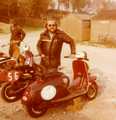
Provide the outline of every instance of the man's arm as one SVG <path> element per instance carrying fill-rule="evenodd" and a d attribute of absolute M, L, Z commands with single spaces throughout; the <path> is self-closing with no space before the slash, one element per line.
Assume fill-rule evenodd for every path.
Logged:
<path fill-rule="evenodd" d="M 42 38 L 42 34 L 40 34 L 40 37 L 37 44 L 37 49 L 40 56 L 42 53 L 41 48 L 40 50 Z"/>
<path fill-rule="evenodd" d="M 21 40 L 23 40 L 25 36 L 25 33 L 23 29 L 21 29 Z"/>
<path fill-rule="evenodd" d="M 70 36 L 65 33 L 63 33 L 62 36 L 63 42 L 64 42 L 70 45 L 71 53 L 72 54 L 76 54 L 76 46 L 75 42 Z"/>
<path fill-rule="evenodd" d="M 17 26 L 16 30 L 17 28 L 17 32 L 18 30 L 21 36 L 21 41 L 24 39 L 25 35 L 25 33 L 23 29 L 19 26 Z"/>

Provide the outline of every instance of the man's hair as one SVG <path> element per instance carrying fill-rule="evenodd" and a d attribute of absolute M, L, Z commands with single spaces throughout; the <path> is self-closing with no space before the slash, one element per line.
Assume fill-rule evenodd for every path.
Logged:
<path fill-rule="evenodd" d="M 56 25 L 57 28 L 57 20 L 54 18 L 50 17 L 46 19 L 45 24 L 45 26 L 46 28 L 48 23 L 46 22 L 50 21 L 54 21 Z"/>

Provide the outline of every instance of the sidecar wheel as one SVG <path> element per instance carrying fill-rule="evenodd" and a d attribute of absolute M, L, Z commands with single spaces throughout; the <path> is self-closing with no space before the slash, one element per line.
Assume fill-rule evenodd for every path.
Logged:
<path fill-rule="evenodd" d="M 36 108 L 32 106 L 28 106 L 27 109 L 27 110 L 31 117 L 36 118 L 41 116 L 47 112 L 47 108 L 43 108 L 39 109 L 40 108 L 36 109 Z"/>
<path fill-rule="evenodd" d="M 94 81 L 89 87 L 87 94 L 86 94 L 88 99 L 90 100 L 94 99 L 97 95 L 97 85 Z"/>
<path fill-rule="evenodd" d="M 17 101 L 20 97 L 21 96 L 15 95 L 13 93 L 12 87 L 10 83 L 9 83 L 5 84 L 5 85 L 2 89 L 1 94 L 4 100 L 8 102 L 13 102 Z"/>

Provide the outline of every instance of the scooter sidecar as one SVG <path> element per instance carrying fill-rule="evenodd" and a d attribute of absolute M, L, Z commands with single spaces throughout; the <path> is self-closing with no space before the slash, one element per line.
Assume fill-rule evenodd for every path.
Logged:
<path fill-rule="evenodd" d="M 67 87 L 69 83 L 69 78 L 65 75 L 61 73 L 54 73 L 56 74 L 46 75 L 48 76 L 43 78 L 46 78 L 41 80 L 36 81 L 29 86 L 24 93 L 23 97 L 22 98 L 22 103 L 25 105 L 28 112 L 32 117 L 38 117 L 44 114 L 49 108 L 57 106 L 60 104 L 64 103 L 64 101 L 57 103 L 52 103 L 52 99 L 53 100 L 65 97 L 66 96 L 70 93 L 69 92 L 67 88 Z"/>
<path fill-rule="evenodd" d="M 58 73 L 52 74 L 49 77 L 49 75 L 43 79 L 41 80 L 36 81 L 29 86 L 24 93 L 23 97 L 22 98 L 22 103 L 26 106 L 27 110 L 32 117 L 38 117 L 42 115 L 51 107 L 55 107 L 58 105 L 69 102 L 70 101 L 77 97 L 82 96 L 88 96 L 86 97 L 90 100 L 95 98 L 97 94 L 97 91 L 98 87 L 96 81 L 96 77 L 88 73 L 88 67 L 84 60 L 82 59 L 75 59 L 72 63 L 73 68 L 74 78 L 72 86 L 68 86 L 67 84 L 69 80 L 69 79 L 66 75 Z"/>

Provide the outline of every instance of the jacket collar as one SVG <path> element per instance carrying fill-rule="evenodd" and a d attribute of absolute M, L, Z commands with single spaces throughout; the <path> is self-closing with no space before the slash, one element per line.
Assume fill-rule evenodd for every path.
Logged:
<path fill-rule="evenodd" d="M 49 36 L 49 34 L 48 30 L 45 30 L 43 34 Z M 61 33 L 61 32 L 58 28 L 55 32 L 55 34 L 57 34 Z"/>
<path fill-rule="evenodd" d="M 55 39 L 53 38 L 62 32 L 63 31 L 61 31 L 58 29 L 57 29 L 54 34 L 52 39 Z M 50 36 L 48 30 L 45 30 L 43 33 L 43 35 L 47 36 L 50 40 Z"/>

